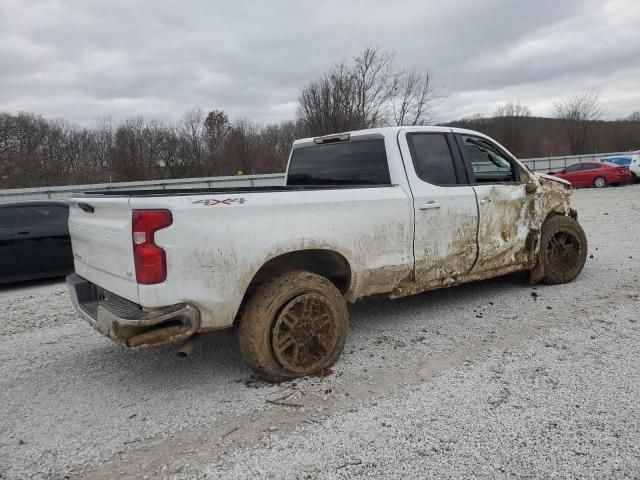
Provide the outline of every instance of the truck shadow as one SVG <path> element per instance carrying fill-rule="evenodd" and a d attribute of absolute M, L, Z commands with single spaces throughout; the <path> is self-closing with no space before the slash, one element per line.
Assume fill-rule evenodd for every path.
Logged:
<path fill-rule="evenodd" d="M 389 326 L 402 328 L 403 321 L 409 323 L 410 319 L 418 315 L 423 318 L 426 312 L 427 319 L 437 319 L 446 314 L 449 318 L 454 312 L 465 313 L 472 315 L 475 310 L 495 302 L 497 298 L 509 292 L 515 295 L 521 295 L 524 300 L 531 301 L 532 286 L 528 284 L 528 272 L 518 272 L 505 276 L 422 293 L 397 299 L 370 299 L 362 301 L 350 306 L 350 332 L 356 332 L 362 329 L 367 330 L 378 329 L 378 334 L 384 334 L 384 329 Z M 537 290 L 545 286 L 535 286 Z"/>
<path fill-rule="evenodd" d="M 209 336 L 198 345 L 187 358 L 178 358 L 176 345 L 140 351 L 127 351 L 113 344 L 109 340 L 100 338 L 100 344 L 77 353 L 76 360 L 78 368 L 98 371 L 108 365 L 108 371 L 117 372 L 117 380 L 111 385 L 117 389 L 144 388 L 170 390 L 192 389 L 200 385 L 243 383 L 252 381 L 252 372 L 246 367 L 238 346 L 236 329 L 230 329 Z M 443 320 L 463 324 L 473 317 L 476 306 L 480 307 L 508 292 L 521 296 L 528 301 L 532 301 L 525 274 L 520 273 L 499 278 L 420 294 L 400 299 L 365 300 L 349 306 L 350 316 L 350 331 L 346 349 L 370 343 L 375 338 L 393 333 L 401 335 L 419 325 L 434 330 Z M 87 331 L 87 335 L 98 335 L 94 332 Z"/>

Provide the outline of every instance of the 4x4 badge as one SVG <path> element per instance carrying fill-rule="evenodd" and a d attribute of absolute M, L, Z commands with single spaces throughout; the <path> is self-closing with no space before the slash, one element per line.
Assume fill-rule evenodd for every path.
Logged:
<path fill-rule="evenodd" d="M 231 205 L 234 204 L 244 204 L 246 200 L 242 197 L 237 198 L 217 199 L 212 199 L 198 200 L 191 203 L 196 204 L 202 204 L 205 206 Z"/>

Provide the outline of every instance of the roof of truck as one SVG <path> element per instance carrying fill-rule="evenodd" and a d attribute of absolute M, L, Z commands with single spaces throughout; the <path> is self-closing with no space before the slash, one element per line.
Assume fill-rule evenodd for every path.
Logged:
<path fill-rule="evenodd" d="M 438 132 L 455 133 L 471 133 L 485 137 L 485 135 L 475 131 L 465 129 L 443 126 L 401 126 L 397 127 L 385 127 L 357 130 L 326 135 L 319 137 L 312 137 L 295 140 L 293 146 L 299 146 L 303 144 L 316 143 L 323 143 L 317 140 L 341 137 L 349 135 L 349 138 L 358 137 L 356 138 L 368 137 L 372 138 L 381 137 L 397 136 L 399 132 L 404 131 L 427 132 L 440 133 Z"/>

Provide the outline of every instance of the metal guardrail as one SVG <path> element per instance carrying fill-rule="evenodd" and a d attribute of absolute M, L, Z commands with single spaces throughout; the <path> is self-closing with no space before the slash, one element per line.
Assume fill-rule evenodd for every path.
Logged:
<path fill-rule="evenodd" d="M 0 202 L 31 200 L 43 200 L 47 199 L 62 200 L 67 198 L 78 192 L 88 192 L 102 190 L 109 190 L 113 191 L 135 189 L 141 189 L 158 190 L 174 188 L 191 188 L 195 189 L 202 188 L 244 187 L 261 186 L 278 186 L 284 184 L 284 174 L 267 174 L 263 175 L 232 176 L 224 177 L 203 177 L 195 178 L 112 183 L 46 187 L 33 188 L 0 190 Z"/>
<path fill-rule="evenodd" d="M 519 159 L 535 171 L 546 173 L 550 171 L 554 171 L 563 169 L 571 165 L 578 163 L 594 161 L 599 161 L 601 158 L 615 156 L 626 156 L 631 155 L 631 152 L 612 152 L 614 153 L 591 154 L 551 157 L 544 157 L 525 159 Z"/>
<path fill-rule="evenodd" d="M 157 189 L 178 188 L 195 188 L 274 186 L 284 185 L 285 173 L 276 174 L 217 177 L 201 177 L 197 178 L 111 183 L 18 189 L 0 190 L 0 202 L 31 200 L 55 199 L 62 200 L 78 192 L 87 192 L 99 190 Z M 630 151 L 609 153 L 523 159 L 520 160 L 529 166 L 535 171 L 546 172 L 563 169 L 572 164 L 588 161 L 598 161 L 600 158 L 619 155 L 629 155 Z"/>

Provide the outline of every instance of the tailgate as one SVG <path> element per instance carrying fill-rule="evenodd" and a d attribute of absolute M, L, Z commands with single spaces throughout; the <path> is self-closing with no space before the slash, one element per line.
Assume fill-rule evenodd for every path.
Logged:
<path fill-rule="evenodd" d="M 133 254 L 131 224 L 132 215 L 128 197 L 110 197 L 106 198 L 76 197 L 69 199 L 69 228 L 72 244 L 75 270 L 78 275 L 105 289 L 138 304 L 138 295 Z"/>

